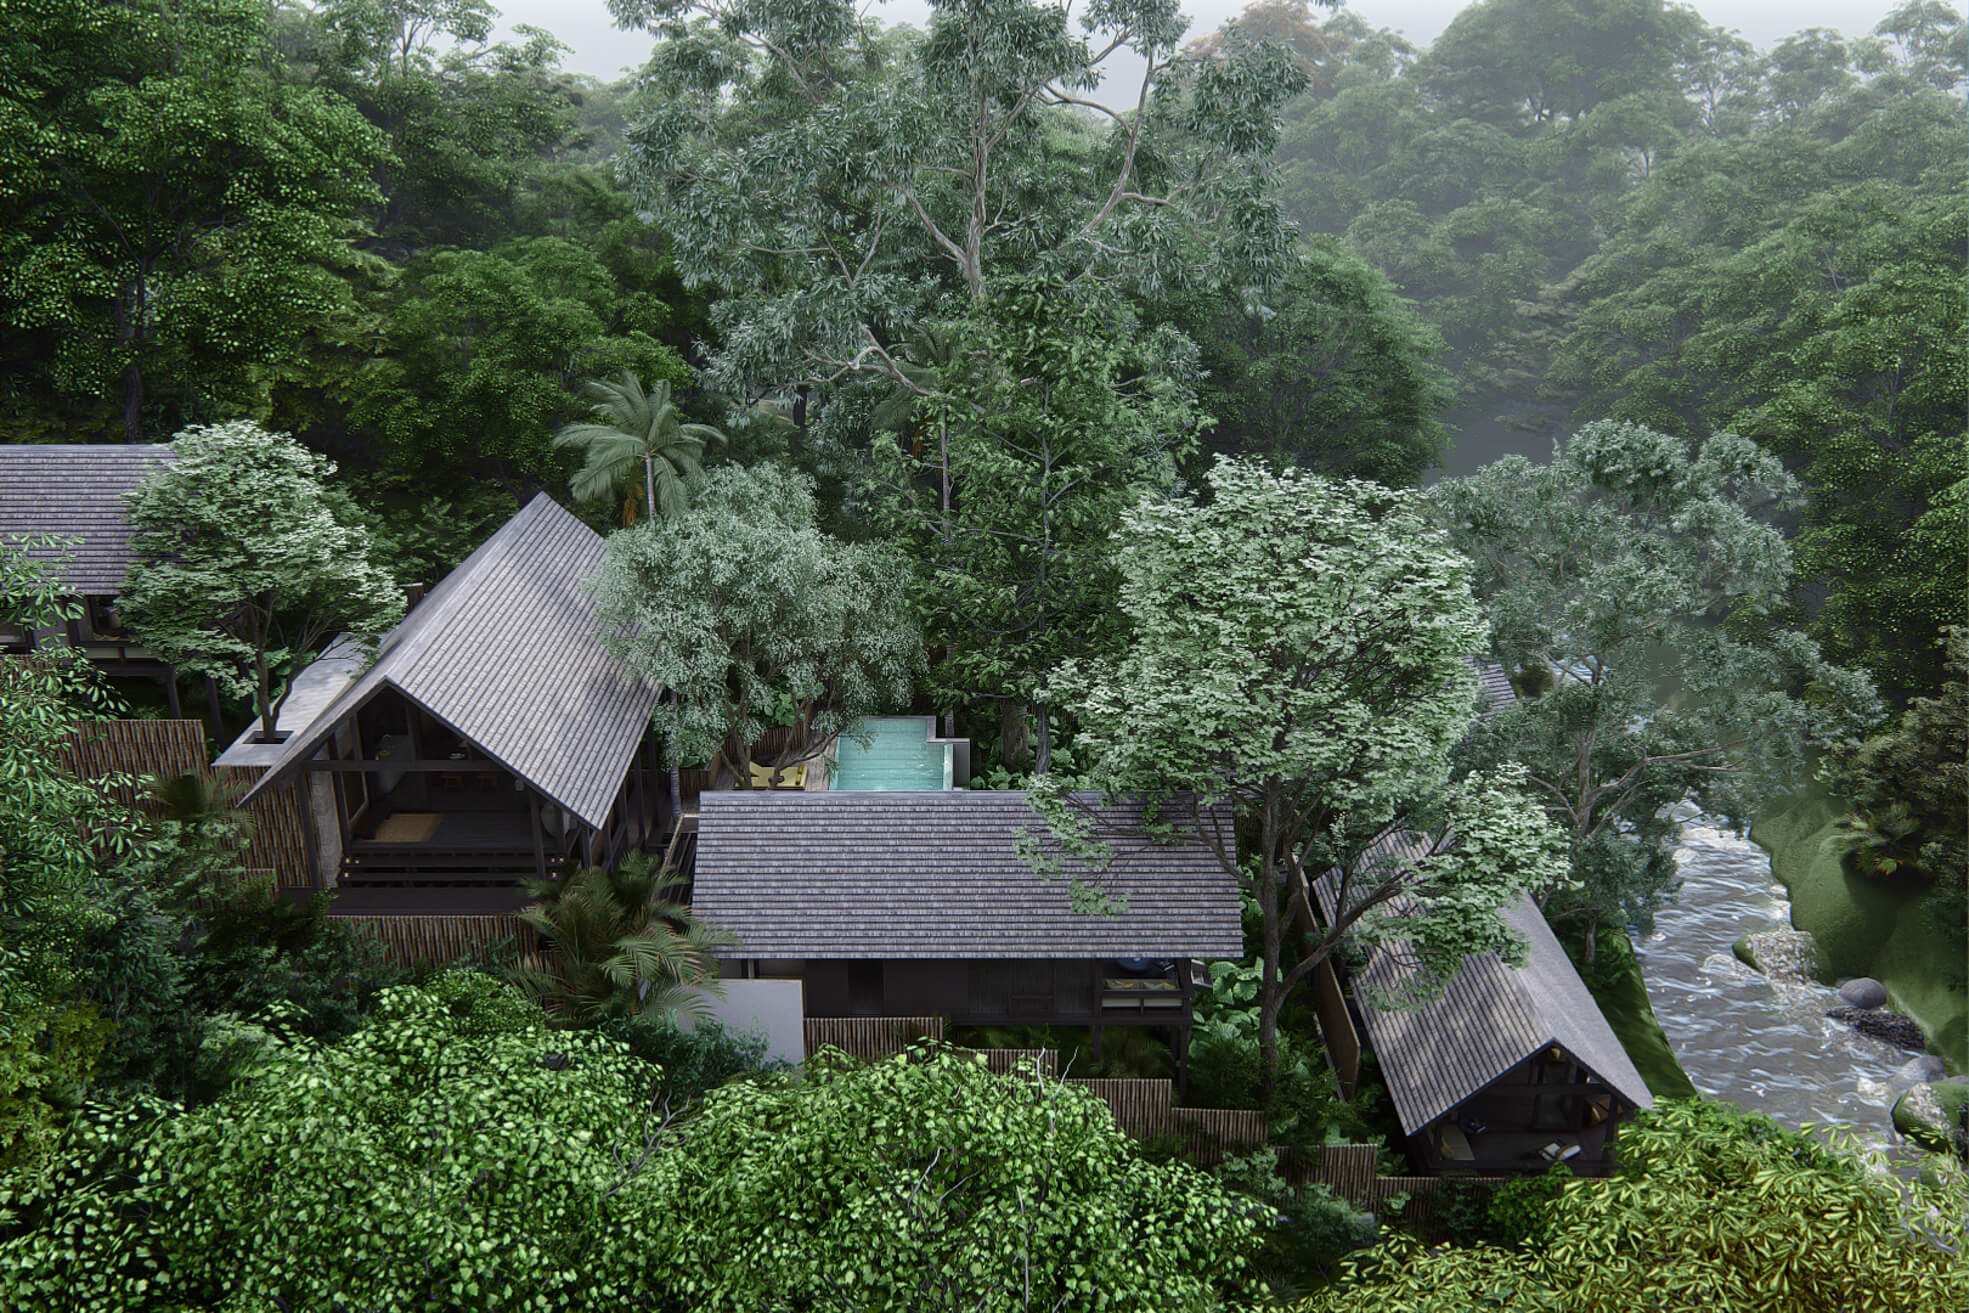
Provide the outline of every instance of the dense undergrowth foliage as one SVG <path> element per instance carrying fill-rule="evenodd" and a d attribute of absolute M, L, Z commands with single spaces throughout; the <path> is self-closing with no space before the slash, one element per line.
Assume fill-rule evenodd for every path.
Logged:
<path fill-rule="evenodd" d="M 1338 1283 L 1296 1307 L 1307 1313 L 1368 1308 L 1430 1313 L 1472 1309 L 1574 1311 L 1659 1307 L 1729 1310 L 1908 1310 L 1959 1305 L 1969 1294 L 1969 1262 L 1963 1247 L 1969 1193 L 1959 1167 L 1935 1183 L 1897 1183 L 1819 1140 L 1717 1102 L 1666 1100 L 1622 1131 L 1620 1171 L 1609 1181 L 1538 1182 L 1537 1191 L 1555 1196 L 1541 1207 L 1520 1190 L 1491 1199 L 1485 1228 L 1492 1242 L 1463 1247 L 1431 1247 L 1403 1235 L 1349 1259 Z"/>
<path fill-rule="evenodd" d="M 237 1086 L 196 1111 L 151 1098 L 88 1106 L 66 1127 L 51 1170 L 8 1179 L 0 1228 L 0 1296 L 11 1309 L 82 1310 L 317 1307 L 540 1309 L 855 1307 L 876 1309 L 1209 1308 L 1254 1287 L 1247 1268 L 1265 1212 L 1191 1168 L 1144 1161 L 1096 1098 L 1069 1085 L 994 1077 L 975 1056 L 934 1048 L 876 1065 L 823 1057 L 798 1081 L 770 1075 L 721 1086 L 694 1107 L 643 1057 L 648 1035 L 557 1029 L 519 992 L 477 973 L 455 972 L 384 992 L 367 1024 L 334 1044 L 284 1030 L 276 1010 Z"/>

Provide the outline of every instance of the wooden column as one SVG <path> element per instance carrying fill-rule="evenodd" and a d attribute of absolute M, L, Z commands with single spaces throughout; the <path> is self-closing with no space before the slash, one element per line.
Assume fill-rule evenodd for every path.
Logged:
<path fill-rule="evenodd" d="M 547 878 L 547 867 L 540 801 L 538 793 L 529 787 L 527 791 L 530 806 L 531 828 L 537 878 L 544 880 Z"/>

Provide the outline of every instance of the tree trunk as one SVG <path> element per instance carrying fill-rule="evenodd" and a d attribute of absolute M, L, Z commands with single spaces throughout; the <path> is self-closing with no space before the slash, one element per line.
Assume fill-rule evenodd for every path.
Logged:
<path fill-rule="evenodd" d="M 1016 771 L 1023 761 L 1028 744 L 1028 731 L 1025 721 L 1026 708 L 1014 699 L 1004 699 L 999 704 L 1000 721 L 999 752 L 1001 764 L 1009 771 Z"/>
<path fill-rule="evenodd" d="M 670 808 L 675 826 L 682 827 L 681 776 L 680 769 L 676 766 L 670 766 L 667 771 Z"/>
<path fill-rule="evenodd" d="M 1283 1000 L 1282 944 L 1283 933 L 1276 864 L 1279 800 L 1273 787 L 1268 787 L 1261 822 L 1257 898 L 1261 909 L 1262 933 L 1259 1000 L 1262 1092 L 1265 1108 L 1270 1110 L 1276 1094 L 1279 1065 L 1277 1023 Z"/>
<path fill-rule="evenodd" d="M 654 489 L 653 460 L 646 455 L 645 460 L 646 490 L 646 511 L 653 522 L 657 515 L 657 510 Z"/>
<path fill-rule="evenodd" d="M 144 442 L 144 435 L 141 412 L 143 397 L 143 381 L 140 366 L 133 361 L 126 367 L 123 377 L 124 401 L 124 430 L 126 443 L 136 444 Z"/>
<path fill-rule="evenodd" d="M 1050 718 L 1044 706 L 1037 708 L 1035 717 L 1036 737 L 1035 775 L 1044 775 L 1049 772 L 1051 747 L 1050 730 Z"/>
<path fill-rule="evenodd" d="M 276 732 L 276 717 L 270 690 L 270 676 L 265 651 L 257 651 L 255 660 L 258 691 L 257 700 L 263 738 L 267 741 L 272 741 Z"/>

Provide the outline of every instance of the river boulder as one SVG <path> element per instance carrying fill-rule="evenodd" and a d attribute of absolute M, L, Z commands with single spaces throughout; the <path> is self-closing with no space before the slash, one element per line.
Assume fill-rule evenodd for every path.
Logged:
<path fill-rule="evenodd" d="M 1847 981 L 1839 986 L 1838 992 L 1845 1005 L 1862 1009 L 1873 1009 L 1883 1007 L 1887 1001 L 1887 991 L 1882 983 L 1870 977 L 1858 977 Z"/>
<path fill-rule="evenodd" d="M 1791 929 L 1778 929 L 1743 935 L 1732 945 L 1735 955 L 1774 982 L 1800 984 L 1812 982 L 1817 971 L 1818 955 L 1816 941 L 1810 933 Z"/>
<path fill-rule="evenodd" d="M 1841 1006 L 1829 1010 L 1826 1016 L 1849 1025 L 1862 1034 L 1913 1052 L 1924 1052 L 1928 1045 L 1919 1025 L 1910 1019 L 1888 1011 Z"/>
<path fill-rule="evenodd" d="M 1930 1054 L 1923 1054 L 1911 1059 L 1898 1070 L 1897 1075 L 1917 1083 L 1939 1083 L 1947 1073 L 1942 1059 Z"/>
<path fill-rule="evenodd" d="M 1950 1082 L 1917 1084 L 1906 1091 L 1892 1108 L 1892 1121 L 1897 1130 L 1914 1142 L 1937 1152 L 1953 1152 L 1969 1162 L 1969 1127 L 1965 1127 L 1965 1115 L 1969 1115 L 1969 1085 Z"/>

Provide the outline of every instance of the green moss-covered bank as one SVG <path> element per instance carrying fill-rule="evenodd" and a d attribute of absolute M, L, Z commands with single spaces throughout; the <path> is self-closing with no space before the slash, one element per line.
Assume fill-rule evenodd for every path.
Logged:
<path fill-rule="evenodd" d="M 1789 890 L 1794 928 L 1812 933 L 1819 945 L 1821 970 L 1831 979 L 1871 975 L 1886 987 L 1891 1008 L 1917 1021 L 1952 1074 L 1969 1068 L 1969 966 L 1935 929 L 1920 905 L 1919 896 L 1862 879 L 1845 869 L 1836 824 L 1845 807 L 1818 788 L 1798 794 L 1766 813 L 1754 826 L 1750 836 L 1770 853 L 1776 878 Z"/>
<path fill-rule="evenodd" d="M 1610 934 L 1599 937 L 1596 962 L 1581 969 L 1582 977 L 1615 1034 L 1656 1098 L 1693 1097 L 1697 1092 L 1672 1050 L 1653 1010 L 1635 952 L 1624 935 Z M 1579 945 L 1562 939 L 1577 963 Z"/>

